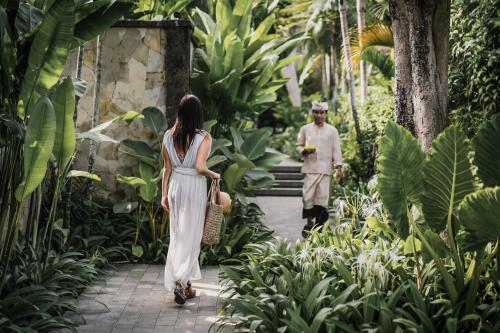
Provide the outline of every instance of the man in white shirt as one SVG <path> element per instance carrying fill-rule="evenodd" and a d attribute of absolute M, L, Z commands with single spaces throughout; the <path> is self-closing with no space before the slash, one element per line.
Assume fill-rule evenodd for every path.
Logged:
<path fill-rule="evenodd" d="M 300 130 L 297 141 L 297 149 L 304 157 L 304 161 L 302 167 L 302 173 L 304 174 L 303 195 L 303 212 L 302 217 L 307 219 L 307 223 L 303 229 L 302 236 L 307 237 L 311 229 L 316 226 L 321 228 L 324 222 L 328 220 L 328 212 L 327 210 L 329 199 L 331 179 L 333 172 L 332 162 L 335 167 L 335 176 L 338 183 L 342 177 L 342 157 L 339 134 L 336 128 L 326 123 L 326 119 L 328 107 L 328 102 L 312 102 L 312 109 L 314 122 L 303 126 Z M 317 150 L 303 149 L 309 146 L 314 146 Z M 315 223 L 312 222 L 314 217 Z"/>

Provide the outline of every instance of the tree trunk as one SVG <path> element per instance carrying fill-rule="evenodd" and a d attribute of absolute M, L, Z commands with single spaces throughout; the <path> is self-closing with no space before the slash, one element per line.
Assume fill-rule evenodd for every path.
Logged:
<path fill-rule="evenodd" d="M 321 88 L 322 86 L 322 96 L 323 98 L 327 98 L 329 89 L 329 72 L 328 74 L 329 68 L 329 61 L 327 53 L 323 53 L 323 55 L 321 59 L 322 71 L 321 75 L 322 81 Z"/>
<path fill-rule="evenodd" d="M 396 113 L 396 121 L 412 132 L 417 138 L 423 150 L 429 149 L 432 141 L 448 125 L 448 66 L 450 7 L 450 0 L 436 1 L 396 0 L 389 0 L 390 12 L 392 19 L 392 29 L 394 37 L 396 77 L 396 91 L 395 95 Z"/>
<path fill-rule="evenodd" d="M 346 63 L 349 84 L 349 88 L 351 103 L 351 107 L 355 130 L 356 132 L 356 138 L 359 144 L 362 142 L 357 110 L 356 105 L 354 86 L 354 77 L 352 69 L 352 63 L 351 50 L 348 32 L 347 11 L 347 0 L 340 0 L 339 6 L 341 27 L 343 42 L 344 56 Z"/>
<path fill-rule="evenodd" d="M 98 36 L 97 41 L 96 64 L 96 69 L 94 89 L 94 94 L 93 107 L 94 107 L 91 124 L 91 128 L 95 127 L 99 120 L 99 110 L 100 88 L 101 79 L 102 61 L 102 55 L 104 40 L 104 32 Z M 88 168 L 88 172 L 92 173 L 94 168 L 94 164 L 96 153 L 96 146 L 95 142 L 91 141 L 90 144 L 89 161 Z M 91 182 L 89 179 L 89 183 Z"/>
<path fill-rule="evenodd" d="M 337 57 L 336 50 L 334 46 L 336 44 L 332 44 L 330 48 L 330 54 L 331 54 L 330 58 L 331 66 L 330 64 L 331 76 L 331 83 L 330 90 L 331 94 L 332 110 L 333 115 L 335 115 L 336 111 L 337 101 Z"/>
<path fill-rule="evenodd" d="M 282 74 L 289 79 L 286 84 L 286 86 L 290 100 L 293 106 L 300 107 L 302 102 L 301 99 L 301 92 L 297 75 L 296 66 L 296 62 L 293 62 L 286 66 L 282 70 Z M 295 49 L 290 56 L 296 54 Z"/>
<path fill-rule="evenodd" d="M 367 95 L 367 79 L 366 64 L 364 60 L 361 60 L 359 65 L 360 67 L 360 103 L 362 106 L 365 102 Z M 365 21 L 366 7 L 365 0 L 357 0 L 357 10 L 358 32 L 360 37 L 365 27 Z M 360 45 L 361 50 L 363 45 L 361 45 L 362 39 L 358 38 Z"/>

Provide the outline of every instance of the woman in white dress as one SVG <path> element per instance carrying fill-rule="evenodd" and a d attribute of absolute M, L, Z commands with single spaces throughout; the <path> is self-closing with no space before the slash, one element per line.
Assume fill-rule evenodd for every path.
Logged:
<path fill-rule="evenodd" d="M 166 132 L 163 140 L 162 151 L 165 169 L 162 186 L 162 198 L 161 203 L 164 209 L 169 212 L 170 222 L 170 240 L 165 269 L 164 280 L 165 286 L 168 291 L 174 290 L 175 300 L 177 304 L 184 304 L 187 298 L 196 297 L 196 292 L 191 286 L 191 281 L 201 279 L 201 273 L 198 260 L 207 204 L 207 182 L 205 176 L 218 179 L 220 175 L 208 169 L 206 163 L 211 147 L 212 140 L 210 134 L 203 130 L 202 104 L 195 95 L 185 95 L 180 102 L 176 122 L 173 127 Z"/>

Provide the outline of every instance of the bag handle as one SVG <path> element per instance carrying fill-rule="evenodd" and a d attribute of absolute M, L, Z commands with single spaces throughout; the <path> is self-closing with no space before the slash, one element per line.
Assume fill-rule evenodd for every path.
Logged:
<path fill-rule="evenodd" d="M 219 179 L 212 179 L 212 181 L 210 189 L 208 195 L 208 201 L 213 204 L 219 204 L 218 202 L 219 200 L 218 199 L 220 191 L 220 186 Z"/>

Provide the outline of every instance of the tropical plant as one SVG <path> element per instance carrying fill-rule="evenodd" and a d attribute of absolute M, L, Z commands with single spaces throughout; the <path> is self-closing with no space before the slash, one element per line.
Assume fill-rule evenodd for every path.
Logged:
<path fill-rule="evenodd" d="M 252 190 L 260 188 L 272 186 L 275 177 L 268 171 L 281 161 L 280 155 L 265 151 L 272 133 L 272 129 L 268 128 L 254 129 L 245 131 L 241 131 L 233 127 L 230 127 L 232 142 L 226 139 L 222 139 L 214 140 L 208 165 L 214 166 L 219 163 L 225 162 L 224 167 L 229 164 L 223 171 L 222 175 L 223 183 L 222 181 L 223 190 L 227 191 L 230 195 L 245 203 L 245 194 L 252 194 Z M 219 149 L 223 154 L 214 155 Z"/>
<path fill-rule="evenodd" d="M 422 250 L 433 263 L 442 281 L 442 285 L 450 301 L 454 317 L 459 319 L 476 311 L 476 300 L 480 281 L 485 279 L 497 289 L 498 272 L 492 272 L 492 276 L 484 273 L 497 256 L 500 231 L 500 224 L 496 217 L 500 212 L 500 192 L 498 171 L 490 166 L 500 164 L 498 150 L 493 143 L 500 137 L 500 117 L 496 117 L 481 129 L 471 144 L 462 131 L 455 126 L 450 126 L 433 142 L 427 154 L 422 153 L 417 142 L 408 131 L 391 122 L 387 124 L 380 146 L 380 157 L 378 163 L 380 196 L 391 217 L 400 237 L 406 239 L 410 234 L 421 242 Z M 473 176 L 473 165 L 469 159 L 474 147 L 476 155 L 474 159 L 483 185 Z M 445 233 L 445 241 L 437 235 Z M 419 286 L 423 283 L 418 276 Z"/>
<path fill-rule="evenodd" d="M 76 322 L 62 315 L 66 312 L 76 313 L 77 309 L 76 296 L 97 277 L 98 273 L 102 273 L 95 265 L 103 259 L 95 252 L 92 259 L 82 258 L 82 254 L 71 250 L 61 255 L 50 254 L 47 266 L 39 265 L 45 258 L 29 245 L 18 246 L 17 255 L 13 262 L 16 268 L 8 275 L 4 276 L 0 283 L 0 329 L 4 332 L 52 332 L 57 330 L 66 329 L 76 332 Z"/>
<path fill-rule="evenodd" d="M 115 213 L 130 213 L 135 211 L 136 217 L 136 226 L 135 241 L 132 247 L 132 254 L 136 257 L 140 258 L 144 253 L 144 247 L 138 244 L 143 222 L 147 222 L 152 238 L 152 244 L 148 244 L 152 251 L 156 252 L 161 240 L 165 237 L 168 224 L 168 213 L 164 212 L 160 204 L 161 190 L 161 184 L 163 172 L 163 161 L 161 153 L 163 135 L 168 126 L 167 122 L 162 112 L 158 109 L 154 107 L 148 107 L 142 110 L 142 125 L 146 128 L 153 134 L 154 138 L 151 143 L 140 140 L 134 140 L 126 139 L 121 142 L 120 150 L 137 161 L 138 165 L 139 177 L 131 176 L 116 175 L 117 182 L 131 186 L 138 189 L 138 195 L 139 201 L 129 201 L 117 202 L 113 209 Z M 158 226 L 158 217 L 161 221 Z"/>
<path fill-rule="evenodd" d="M 134 3 L 134 7 L 131 12 L 127 17 L 136 19 L 151 20 L 160 15 L 163 19 L 169 19 L 173 18 L 174 13 L 179 14 L 186 16 L 186 8 L 194 1 L 190 0 L 135 0 Z"/>
<path fill-rule="evenodd" d="M 81 1 L 65 0 L 63 1 L 37 1 L 30 3 L 22 3 L 18 1 L 0 1 L 0 11 L 1 77 L 1 113 L 2 153 L 13 160 L 2 159 L 1 168 L 2 174 L 12 175 L 2 182 L 2 209 L 0 237 L 2 246 L 0 248 L 0 261 L 8 260 L 13 251 L 20 225 L 20 217 L 29 201 L 35 221 L 40 211 L 36 206 L 40 207 L 41 192 L 39 186 L 44 179 L 49 159 L 53 153 L 58 168 L 59 186 L 65 175 L 65 171 L 74 149 L 74 129 L 68 121 L 74 110 L 74 99 L 73 84 L 68 80 L 58 85 L 68 53 L 71 48 L 92 38 L 102 29 L 109 27 L 124 13 L 130 4 L 120 7 L 125 1 L 103 1 L 90 5 Z M 43 234 L 51 235 L 54 219 L 54 214 L 45 225 Z M 36 221 L 29 236 L 36 243 L 38 223 Z M 27 56 L 16 61 L 15 54 L 20 50 Z M 53 202 L 57 201 L 57 193 L 53 198 Z M 94 20 L 94 24 L 90 25 L 88 20 Z M 109 17 L 109 11 L 115 14 Z M 73 106 L 69 105 L 71 99 Z"/>
<path fill-rule="evenodd" d="M 252 27 L 252 1 L 246 0 L 237 0 L 233 6 L 229 0 L 217 0 L 216 5 L 215 18 L 196 8 L 194 21 L 195 27 L 194 35 L 202 46 L 194 50 L 194 69 L 191 82 L 193 91 L 202 101 L 208 113 L 207 119 L 217 120 L 215 132 L 217 138 L 222 131 L 227 131 L 235 119 L 241 120 L 253 120 L 254 116 L 263 111 L 276 101 L 276 91 L 286 83 L 287 79 L 276 78 L 277 73 L 288 64 L 296 60 L 298 56 L 279 58 L 301 41 L 308 37 L 280 38 L 278 34 L 269 33 L 276 21 L 275 14 L 270 14 L 256 27 Z"/>

